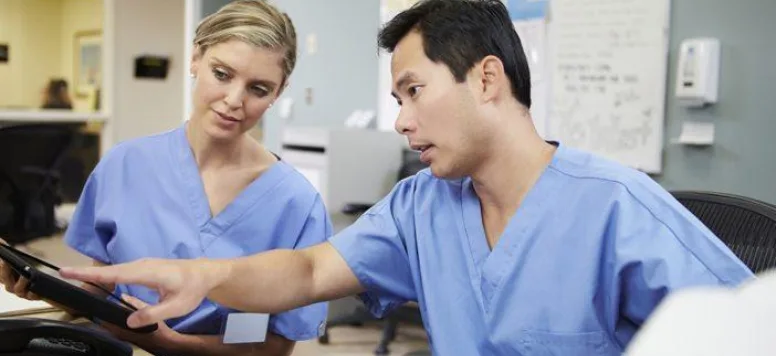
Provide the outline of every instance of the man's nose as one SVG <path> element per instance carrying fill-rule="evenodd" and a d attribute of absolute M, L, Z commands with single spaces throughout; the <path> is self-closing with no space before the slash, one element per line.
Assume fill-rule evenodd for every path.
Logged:
<path fill-rule="evenodd" d="M 415 130 L 416 125 L 410 110 L 408 110 L 403 107 L 399 110 L 399 114 L 395 122 L 395 130 L 400 134 L 405 135 Z"/>

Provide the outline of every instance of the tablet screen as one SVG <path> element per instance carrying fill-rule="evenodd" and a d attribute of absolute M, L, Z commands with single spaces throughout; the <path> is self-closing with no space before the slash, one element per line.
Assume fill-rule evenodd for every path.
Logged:
<path fill-rule="evenodd" d="M 115 304 L 131 311 L 137 310 L 110 291 L 98 285 L 65 278 L 60 275 L 58 267 L 45 261 L 5 244 L 0 243 L 0 247 L 12 252 L 19 258 L 22 259 L 31 265 L 38 271 L 59 280 L 74 286 L 86 292 L 101 298 L 109 300 Z M 86 283 L 86 288 L 83 287 Z"/>

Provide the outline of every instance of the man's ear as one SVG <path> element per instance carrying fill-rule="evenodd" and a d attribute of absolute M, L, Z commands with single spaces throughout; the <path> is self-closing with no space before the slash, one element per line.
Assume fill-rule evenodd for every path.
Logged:
<path fill-rule="evenodd" d="M 504 69 L 503 63 L 497 56 L 489 55 L 482 59 L 476 67 L 479 72 L 479 78 L 481 85 L 483 102 L 488 102 L 498 99 L 504 89 L 505 83 L 508 83 Z"/>

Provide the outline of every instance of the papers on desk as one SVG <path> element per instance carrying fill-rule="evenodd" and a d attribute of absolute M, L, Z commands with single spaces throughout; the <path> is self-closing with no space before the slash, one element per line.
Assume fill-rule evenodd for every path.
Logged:
<path fill-rule="evenodd" d="M 31 301 L 20 298 L 6 291 L 4 287 L 0 287 L 0 317 L 26 314 L 32 312 L 36 312 L 56 309 L 45 301 Z"/>

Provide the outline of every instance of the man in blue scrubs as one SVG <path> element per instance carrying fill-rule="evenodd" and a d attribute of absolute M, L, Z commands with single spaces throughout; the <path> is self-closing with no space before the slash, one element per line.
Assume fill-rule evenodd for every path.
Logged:
<path fill-rule="evenodd" d="M 184 313 L 203 297 L 240 310 L 272 312 L 357 293 L 378 317 L 408 301 L 418 301 L 434 353 L 442 355 L 613 355 L 621 353 L 640 326 L 669 292 L 694 285 L 736 285 L 753 275 L 708 229 L 649 177 L 632 169 L 558 143 L 544 142 L 534 129 L 529 112 L 531 102 L 529 70 L 523 50 L 502 1 L 427 0 L 396 16 L 380 33 L 380 46 L 392 52 L 393 94 L 402 107 L 395 126 L 431 167 L 397 184 L 391 193 L 353 224 L 324 244 L 298 251 L 273 251 L 245 258 L 222 261 L 177 262 L 156 260 L 135 264 L 63 271 L 64 275 L 89 280 L 137 283 L 167 291 L 161 304 L 144 309 L 129 318 L 132 325 L 145 324 Z"/>

